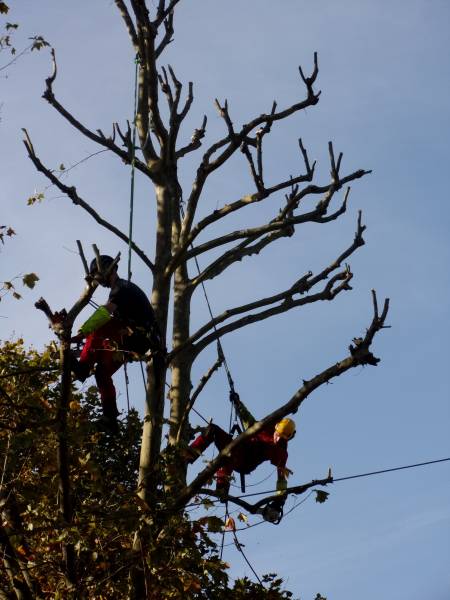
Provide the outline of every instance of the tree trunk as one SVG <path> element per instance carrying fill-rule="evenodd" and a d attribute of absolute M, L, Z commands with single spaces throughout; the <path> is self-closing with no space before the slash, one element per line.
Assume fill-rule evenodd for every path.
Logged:
<path fill-rule="evenodd" d="M 157 482 L 157 475 L 156 471 L 161 445 L 164 405 L 165 383 L 165 367 L 159 368 L 152 359 L 147 366 L 147 382 L 145 414 L 141 447 L 138 488 L 140 497 L 151 506 L 154 505 Z M 165 268 L 171 256 L 172 198 L 170 192 L 170 186 L 166 184 L 155 185 L 157 205 L 157 222 L 155 266 L 152 295 L 152 303 L 163 340 L 166 340 L 168 311 L 170 296 L 170 281 L 164 274 Z"/>

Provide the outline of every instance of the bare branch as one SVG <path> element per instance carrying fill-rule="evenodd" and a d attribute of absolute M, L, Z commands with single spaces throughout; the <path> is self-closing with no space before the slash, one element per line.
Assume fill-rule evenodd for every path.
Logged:
<path fill-rule="evenodd" d="M 277 217 L 270 222 L 260 226 L 234 231 L 217 238 L 208 241 L 186 252 L 185 259 L 188 260 L 210 250 L 240 239 L 254 238 L 255 239 L 264 235 L 272 231 L 289 228 L 294 225 L 309 222 L 324 222 L 332 220 L 338 217 L 343 212 L 342 208 L 324 221 L 323 220 L 332 197 L 336 190 L 333 183 L 328 186 L 320 187 L 311 185 L 300 191 L 280 213 Z M 315 194 L 322 193 L 323 191 L 327 192 L 325 198 L 320 201 L 314 210 L 300 215 L 291 217 L 287 216 L 299 202 L 304 197 L 309 194 Z M 360 170 L 342 179 L 340 183 L 341 185 L 370 173 L 370 171 L 366 171 Z M 235 210 L 237 209 L 231 205 L 227 205 L 222 211 L 227 214 L 231 212 L 230 207 Z M 204 221 L 208 220 L 208 224 L 218 219 L 213 215 L 206 218 Z M 238 208 L 244 205 L 243 199 L 237 202 L 239 204 Z M 247 204 L 253 202 L 253 196 Z M 225 215 L 223 213 L 217 218 L 220 218 Z"/>
<path fill-rule="evenodd" d="M 241 151 L 245 156 L 249 164 L 251 174 L 255 184 L 257 190 L 262 196 L 264 193 L 264 184 L 260 175 L 255 166 L 254 162 L 253 157 L 247 143 L 243 142 L 241 146 Z"/>
<path fill-rule="evenodd" d="M 77 245 L 79 252 L 80 257 L 85 271 L 85 275 L 88 276 L 89 274 L 89 269 L 85 256 L 82 245 L 80 240 L 76 240 Z"/>
<path fill-rule="evenodd" d="M 185 104 L 178 116 L 180 122 L 182 122 L 187 115 L 189 111 L 193 101 L 193 83 L 189 81 L 188 86 L 188 96 L 187 96 Z"/>
<path fill-rule="evenodd" d="M 173 12 L 176 6 L 179 2 L 181 0 L 172 0 L 166 8 L 162 10 L 158 10 L 158 14 L 157 18 L 153 23 L 153 25 L 157 28 L 161 25 L 166 18 Z M 161 3 L 160 1 L 160 5 L 161 7 Z"/>
<path fill-rule="evenodd" d="M 170 13 L 164 21 L 165 31 L 164 35 L 155 52 L 155 58 L 158 59 L 161 54 L 164 50 L 173 40 L 174 29 L 173 22 L 173 13 Z"/>
<path fill-rule="evenodd" d="M 134 48 L 137 54 L 139 52 L 139 45 L 137 36 L 135 28 L 127 8 L 123 0 L 114 0 L 117 7 L 121 14 L 126 26 Z"/>
<path fill-rule="evenodd" d="M 204 154 L 196 176 L 190 196 L 187 203 L 186 217 L 183 224 L 182 235 L 183 244 L 191 229 L 197 206 L 202 190 L 208 176 L 228 160 L 246 139 L 253 130 L 261 126 L 269 127 L 275 122 L 286 118 L 295 113 L 315 104 L 319 101 L 320 92 L 314 93 L 313 86 L 318 74 L 317 52 L 314 58 L 314 73 L 306 79 L 301 72 L 302 78 L 307 88 L 307 95 L 306 99 L 293 105 L 286 109 L 276 112 L 272 106 L 271 114 L 262 114 L 248 123 L 243 125 L 238 133 L 232 133 L 227 122 L 228 135 L 210 146 Z M 222 153 L 212 161 L 213 155 L 223 148 Z"/>
<path fill-rule="evenodd" d="M 323 300 L 331 300 L 341 291 L 350 289 L 349 283 L 352 275 L 348 266 L 334 278 L 330 280 L 322 291 L 309 296 L 302 296 L 308 293 L 318 284 L 328 279 L 329 275 L 338 268 L 360 247 L 364 245 L 363 234 L 366 228 L 361 222 L 361 213 L 359 213 L 355 236 L 352 244 L 337 257 L 334 261 L 315 276 L 309 271 L 286 290 L 278 294 L 227 310 L 204 325 L 187 340 L 185 345 L 177 348 L 176 352 L 201 340 L 195 347 L 197 354 L 216 338 L 213 336 L 217 333 L 218 338 L 225 334 L 250 324 L 290 310 L 296 307 Z M 237 320 L 227 326 L 217 330 L 217 326 L 233 317 L 254 311 L 274 304 L 278 305 L 265 311 L 252 314 Z M 214 328 L 214 333 L 204 339 L 203 337 Z M 296 300 L 292 297 L 298 293 L 303 297 Z M 343 281 L 339 286 L 333 287 L 339 281 Z"/>
<path fill-rule="evenodd" d="M 26 137 L 24 144 L 27 149 L 29 157 L 38 171 L 42 173 L 59 189 L 71 199 L 74 204 L 80 206 L 93 217 L 95 221 L 117 236 L 128 245 L 130 241 L 127 235 L 122 232 L 113 225 L 104 219 L 85 201 L 79 196 L 74 186 L 68 187 L 60 181 L 51 170 L 45 167 L 36 155 L 27 132 L 23 130 Z M 154 265 L 142 250 L 131 240 L 131 246 L 133 250 L 150 269 L 154 273 Z"/>
<path fill-rule="evenodd" d="M 243 238 L 248 238 L 245 246 L 271 231 L 279 229 L 289 230 L 292 226 L 306 222 L 326 223 L 337 218 L 346 210 L 346 199 L 339 210 L 328 217 L 323 217 L 337 188 L 333 183 L 325 186 L 310 185 L 300 191 L 296 189 L 294 194 L 290 194 L 289 199 L 285 207 L 275 219 L 266 225 L 251 229 L 237 231 L 188 250 L 199 233 L 209 225 L 244 207 L 260 202 L 276 192 L 281 190 L 312 179 L 314 172 L 315 162 L 311 168 L 307 163 L 308 174 L 289 179 L 261 192 L 246 196 L 215 211 L 200 221 L 191 231 L 185 241 L 175 253 L 166 270 L 167 275 L 173 271 L 182 260 L 188 260 L 201 253 L 221 245 Z M 321 200 L 314 210 L 296 217 L 292 217 L 292 212 L 306 195 L 328 193 L 326 198 Z M 341 179 L 340 186 L 371 173 L 371 171 L 359 170 Z M 238 245 L 235 250 L 239 251 L 242 245 Z"/>
<path fill-rule="evenodd" d="M 234 129 L 229 113 L 228 106 L 228 102 L 226 98 L 223 107 L 221 105 L 217 98 L 216 98 L 214 103 L 220 115 L 225 122 L 228 130 L 229 138 L 232 139 L 235 135 Z"/>
<path fill-rule="evenodd" d="M 52 85 L 56 77 L 57 69 L 54 49 L 52 49 L 53 71 L 51 76 L 46 79 L 46 89 L 42 97 L 47 100 L 69 123 L 84 135 L 93 141 L 115 153 L 118 156 L 127 164 L 131 164 L 131 157 L 129 152 L 125 152 L 116 145 L 111 137 L 107 138 L 102 134 L 96 134 L 82 124 L 56 100 L 53 90 Z M 150 178 L 152 176 L 152 172 L 142 161 L 135 159 L 135 167 Z"/>

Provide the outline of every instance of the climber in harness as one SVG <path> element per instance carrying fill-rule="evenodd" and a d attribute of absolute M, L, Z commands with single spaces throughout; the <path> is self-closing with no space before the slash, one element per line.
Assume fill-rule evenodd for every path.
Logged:
<path fill-rule="evenodd" d="M 79 359 L 73 357 L 71 366 L 76 378 L 83 382 L 90 374 L 93 369 L 101 400 L 105 424 L 112 431 L 116 431 L 118 411 L 116 401 L 116 392 L 111 376 L 125 363 L 143 356 L 148 350 L 152 351 L 154 363 L 164 361 L 164 346 L 151 304 L 146 295 L 139 287 L 130 281 L 119 278 L 117 265 L 112 257 L 105 255 L 100 255 L 99 260 L 95 259 L 90 264 L 90 276 L 96 279 L 100 285 L 111 289 L 106 305 L 97 308 L 91 316 L 80 328 L 77 335 L 72 338 L 71 342 L 79 344 L 85 340 Z"/>
<path fill-rule="evenodd" d="M 274 511 L 282 514 L 282 510 L 285 500 L 285 491 L 287 487 L 287 477 L 291 472 L 286 466 L 288 456 L 287 447 L 288 441 L 294 437 L 296 429 L 294 421 L 289 418 L 284 418 L 274 425 L 265 428 L 245 441 L 232 451 L 231 455 L 221 467 L 216 471 L 216 489 L 224 499 L 228 494 L 232 472 L 236 471 L 242 475 L 249 474 L 265 461 L 269 461 L 277 467 L 277 491 L 280 497 L 271 503 L 271 507 Z M 219 451 L 226 447 L 233 439 L 231 435 L 215 424 L 211 423 L 190 445 L 188 463 L 193 463 L 213 442 Z M 248 428 L 254 424 L 256 420 L 241 401 L 238 394 L 232 390 L 230 394 L 230 399 L 233 403 L 244 428 Z"/>

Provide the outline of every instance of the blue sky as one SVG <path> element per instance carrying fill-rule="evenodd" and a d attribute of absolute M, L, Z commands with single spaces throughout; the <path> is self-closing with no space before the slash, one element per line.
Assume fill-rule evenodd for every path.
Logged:
<path fill-rule="evenodd" d="M 337 477 L 450 456 L 448 357 L 450 283 L 449 278 L 449 210 L 447 177 L 449 153 L 449 38 L 450 6 L 446 0 L 343 0 L 230 1 L 183 0 L 176 18 L 176 40 L 163 58 L 184 82 L 194 81 L 195 102 L 181 139 L 187 140 L 207 113 L 209 142 L 223 135 L 223 127 L 212 100 L 228 98 L 232 119 L 237 125 L 269 109 L 274 98 L 283 107 L 304 96 L 297 66 L 310 70 L 314 50 L 319 53 L 321 99 L 318 105 L 274 128 L 266 156 L 266 176 L 273 183 L 299 171 L 298 136 L 318 162 L 317 182 L 328 181 L 327 142 L 344 153 L 343 170 L 372 169 L 374 173 L 352 184 L 348 213 L 336 223 L 299 229 L 295 238 L 275 244 L 269 250 L 230 269 L 224 277 L 207 285 L 214 312 L 283 289 L 306 271 L 327 265 L 352 242 L 358 210 L 363 210 L 366 245 L 351 258 L 354 289 L 329 303 L 297 310 L 224 338 L 223 343 L 238 391 L 257 417 L 288 400 L 302 382 L 346 355 L 351 338 L 362 333 L 371 320 L 370 289 L 391 298 L 390 325 L 375 341 L 374 352 L 383 359 L 378 368 L 358 368 L 310 396 L 297 415 L 298 433 L 290 448 L 289 465 L 294 471 L 293 484 L 325 476 L 329 465 Z M 328 502 L 318 506 L 311 497 L 276 526 L 266 524 L 239 534 L 256 572 L 277 571 L 288 580 L 286 585 L 305 600 L 320 592 L 330 600 L 394 598 L 398 600 L 447 600 L 450 595 L 450 491 L 449 463 L 334 484 Z M 56 308 L 70 305 L 82 290 L 82 266 L 74 251 L 77 238 L 88 248 L 95 241 L 108 253 L 127 250 L 54 189 L 47 189 L 43 203 L 27 208 L 26 198 L 48 186 L 27 160 L 19 128 L 27 127 L 39 156 L 51 167 L 73 164 L 97 149 L 91 142 L 72 130 L 40 96 L 51 67 L 48 52 L 21 59 L 1 80 L 1 220 L 18 232 L 2 250 L 0 280 L 34 270 L 41 278 L 35 291 L 25 291 L 22 301 L 4 300 L 0 307 L 0 338 L 20 335 L 39 348 L 53 337 L 43 317 L 32 306 L 41 294 Z M 112 122 L 132 117 L 133 54 L 114 4 L 108 0 L 65 2 L 25 0 L 13 6 L 9 19 L 20 21 L 23 36 L 41 33 L 56 47 L 59 69 L 54 91 L 59 99 L 91 128 L 110 132 Z M 129 171 L 119 162 L 103 153 L 70 172 L 66 180 L 86 199 L 125 231 L 128 220 Z M 199 214 L 204 214 L 253 190 L 246 164 L 240 155 L 210 181 Z M 154 217 L 152 189 L 137 177 L 135 238 L 151 255 Z M 220 424 L 228 421 L 227 383 L 222 372 L 209 385 L 197 408 Z M 280 196 L 229 221 L 225 227 L 271 219 L 283 200 Z M 232 546 L 225 547 L 225 559 L 232 563 L 232 575 L 252 574 Z M 188 156 L 179 170 L 187 194 L 199 156 Z M 142 380 L 138 368 L 132 371 L 132 403 L 143 406 Z M 151 278 L 136 258 L 133 264 L 135 282 L 150 291 Z M 207 320 L 204 302 L 199 293 L 193 309 L 194 327 Z M 270 489 L 276 475 L 261 466 L 252 482 L 270 477 L 254 490 Z M 195 369 L 194 383 L 214 360 L 213 352 L 205 352 Z M 123 406 L 123 374 L 116 378 Z"/>

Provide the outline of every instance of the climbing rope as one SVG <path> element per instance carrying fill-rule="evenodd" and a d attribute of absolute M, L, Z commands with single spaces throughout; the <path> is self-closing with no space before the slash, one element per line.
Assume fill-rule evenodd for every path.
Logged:
<path fill-rule="evenodd" d="M 131 281 L 131 268 L 132 246 L 133 223 L 134 203 L 135 177 L 135 155 L 136 135 L 136 131 L 138 92 L 138 72 L 140 60 L 139 59 L 139 55 L 136 55 L 135 60 L 135 74 L 134 97 L 133 125 L 131 155 L 131 171 L 130 194 L 129 225 L 129 232 L 128 239 L 129 237 L 128 252 L 128 281 Z"/>
<path fill-rule="evenodd" d="M 134 93 L 133 127 L 132 136 L 131 159 L 131 170 L 130 193 L 129 224 L 129 232 L 128 236 L 129 240 L 128 247 L 128 270 L 127 279 L 129 283 L 131 279 L 132 238 L 133 232 L 134 198 L 135 184 L 135 158 L 137 109 L 138 93 L 138 81 L 139 55 L 137 54 L 135 58 L 135 70 Z M 124 365 L 125 386 L 126 390 L 127 406 L 128 414 L 130 411 L 129 386 L 129 379 L 128 374 L 127 363 L 125 360 Z M 144 378 L 144 387 L 145 385 L 145 376 Z"/>

